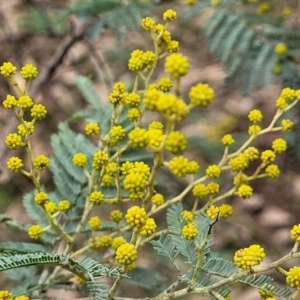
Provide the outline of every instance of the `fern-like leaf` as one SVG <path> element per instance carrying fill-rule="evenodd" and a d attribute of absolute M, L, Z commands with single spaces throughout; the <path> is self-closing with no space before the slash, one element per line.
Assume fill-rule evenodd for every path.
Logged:
<path fill-rule="evenodd" d="M 157 253 L 163 256 L 167 257 L 172 261 L 170 262 L 174 262 L 179 253 L 177 249 L 176 250 L 176 246 L 173 242 L 171 238 L 168 234 L 164 233 L 163 232 L 160 236 L 159 240 L 155 240 L 150 242 L 152 243 L 154 249 L 158 252 Z"/>
<path fill-rule="evenodd" d="M 287 287 L 282 288 L 278 287 L 278 286 L 271 277 L 265 275 L 261 275 L 259 276 L 248 276 L 244 278 L 238 280 L 238 281 L 247 285 L 255 288 L 258 289 L 263 288 L 261 287 L 266 286 L 269 284 L 275 288 L 271 290 L 275 297 L 276 296 L 285 299 L 291 295 L 291 290 Z"/>

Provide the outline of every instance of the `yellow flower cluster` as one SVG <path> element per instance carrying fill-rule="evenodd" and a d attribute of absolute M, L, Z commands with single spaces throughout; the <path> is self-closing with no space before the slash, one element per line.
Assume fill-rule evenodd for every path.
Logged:
<path fill-rule="evenodd" d="M 90 218 L 88 224 L 89 222 L 89 226 L 93 229 L 91 230 L 98 230 L 100 228 L 102 223 L 99 217 L 95 216 Z"/>
<path fill-rule="evenodd" d="M 296 224 L 298 225 L 294 225 L 290 232 L 291 234 L 291 238 L 296 241 L 299 242 L 300 242 L 300 224 Z"/>
<path fill-rule="evenodd" d="M 237 251 L 234 256 L 234 262 L 238 267 L 242 269 L 247 270 L 251 269 L 253 266 L 258 265 L 262 262 L 265 256 L 265 253 L 263 248 L 256 244 L 254 244 L 247 248 L 242 249 Z"/>
<path fill-rule="evenodd" d="M 131 226 L 133 228 L 137 228 L 139 229 L 143 227 L 146 223 L 147 217 L 148 219 L 146 212 L 144 208 L 141 208 L 137 206 L 133 206 L 127 210 L 127 213 L 125 217 L 126 219 L 127 224 Z"/>
<path fill-rule="evenodd" d="M 12 299 L 12 294 L 7 290 L 0 290 L 0 299 L 3 300 L 12 300 L 13 298 Z"/>
<path fill-rule="evenodd" d="M 169 151 L 174 154 L 178 154 L 182 153 L 186 150 L 187 146 L 187 140 L 184 134 L 178 131 L 173 131 L 167 135 L 166 139 L 165 148 Z"/>
<path fill-rule="evenodd" d="M 124 180 L 124 187 L 129 193 L 129 198 L 132 200 L 138 201 L 143 199 L 144 195 L 144 189 L 145 189 L 147 185 L 147 181 L 150 174 L 150 169 L 148 165 L 142 162 L 135 162 L 129 171 Z"/>
<path fill-rule="evenodd" d="M 158 193 L 157 193 L 153 196 L 152 196 L 151 200 L 152 204 L 156 206 L 160 206 L 165 202 L 164 197 L 162 194 Z"/>
<path fill-rule="evenodd" d="M 49 202 L 49 197 L 47 193 L 43 192 L 40 192 L 36 194 L 34 198 L 35 203 L 41 206 L 42 206 L 47 203 Z"/>
<path fill-rule="evenodd" d="M 99 205 L 103 202 L 105 197 L 104 196 L 102 192 L 100 191 L 95 191 L 91 193 L 90 192 L 89 199 L 90 203 L 92 203 L 94 205 Z"/>
<path fill-rule="evenodd" d="M 199 165 L 194 161 L 190 161 L 186 158 L 182 156 L 178 156 L 180 157 L 174 157 L 169 163 L 169 168 L 170 170 L 175 176 L 180 177 L 184 177 L 189 174 L 195 174 L 197 173 L 199 169 Z"/>
<path fill-rule="evenodd" d="M 30 227 L 29 226 L 28 233 L 29 237 L 32 239 L 33 239 L 37 240 L 41 238 L 43 234 L 43 230 L 40 225 L 34 225 Z"/>
<path fill-rule="evenodd" d="M 11 157 L 7 162 L 7 166 L 10 171 L 15 172 L 19 172 L 23 167 L 23 163 L 22 159 L 21 159 L 18 157 Z"/>
<path fill-rule="evenodd" d="M 113 210 L 112 212 L 111 210 L 110 217 L 111 221 L 118 223 L 122 220 L 123 215 L 121 211 L 119 210 Z"/>
<path fill-rule="evenodd" d="M 135 262 L 135 261 L 137 258 L 137 251 L 133 244 L 125 243 L 123 244 L 121 244 L 117 249 L 116 254 L 116 258 L 119 263 L 126 266 L 130 265 Z"/>
<path fill-rule="evenodd" d="M 69 200 L 63 199 L 65 200 L 61 200 L 58 204 L 58 210 L 61 211 L 65 212 L 69 211 L 71 207 L 71 202 L 70 204 Z"/>
<path fill-rule="evenodd" d="M 298 289 L 296 290 L 300 290 L 300 267 L 296 266 L 294 267 L 292 267 L 288 272 L 288 276 L 287 274 L 286 280 L 287 284 L 292 287 Z"/>
<path fill-rule="evenodd" d="M 147 217 L 146 222 L 142 228 L 140 230 L 140 235 L 145 237 L 149 237 L 153 235 L 157 227 L 157 226 L 154 219 L 152 218 L 148 218 Z"/>
<path fill-rule="evenodd" d="M 189 223 L 183 227 L 181 233 L 184 239 L 188 240 L 192 240 L 196 238 L 198 234 L 198 230 L 195 224 L 193 223 Z"/>
<path fill-rule="evenodd" d="M 83 153 L 77 153 L 73 156 L 73 160 L 72 160 L 74 165 L 78 167 L 83 168 L 86 164 L 88 160 L 86 155 Z"/>

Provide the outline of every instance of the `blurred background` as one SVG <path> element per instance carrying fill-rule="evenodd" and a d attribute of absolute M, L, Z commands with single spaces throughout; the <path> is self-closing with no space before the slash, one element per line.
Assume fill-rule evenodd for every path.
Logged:
<path fill-rule="evenodd" d="M 49 112 L 47 118 L 39 123 L 32 138 L 33 151 L 37 154 L 51 155 L 50 136 L 57 132 L 59 123 L 68 120 L 70 127 L 79 133 L 85 124 L 78 112 L 86 109 L 89 105 L 80 89 L 79 76 L 85 76 L 90 79 L 104 106 L 114 82 L 122 80 L 130 87 L 134 76 L 128 71 L 127 62 L 132 49 L 152 50 L 151 41 L 139 25 L 142 17 L 149 16 L 162 23 L 162 13 L 170 7 L 178 12 L 178 21 L 169 27 L 173 38 L 180 42 L 180 52 L 189 57 L 191 70 L 182 80 L 182 95 L 185 100 L 192 85 L 202 82 L 207 83 L 215 90 L 216 96 L 212 105 L 204 110 L 197 109 L 178 127 L 189 139 L 188 156 L 198 161 L 203 171 L 208 164 L 219 162 L 223 150 L 220 141 L 224 134 L 232 133 L 238 147 L 246 140 L 249 123 L 247 116 L 250 109 L 259 108 L 264 114 L 263 126 L 267 126 L 275 113 L 275 102 L 283 87 L 300 88 L 299 72 L 300 52 L 300 5 L 298 1 L 261 1 L 257 0 L 231 1 L 128 1 L 17 0 L 0 0 L 0 64 L 9 60 L 19 68 L 30 62 L 39 68 L 39 76 L 29 87 L 29 93 L 36 102 L 44 104 Z M 272 261 L 291 250 L 292 245 L 289 229 L 300 221 L 300 177 L 299 173 L 300 149 L 300 128 L 298 124 L 299 106 L 295 111 L 288 116 L 296 123 L 294 132 L 285 136 L 289 144 L 289 151 L 278 156 L 277 162 L 283 174 L 276 180 L 258 180 L 252 184 L 255 193 L 249 200 L 243 200 L 233 197 L 225 201 L 234 206 L 234 214 L 232 218 L 220 221 L 215 227 L 215 243 L 212 248 L 227 258 L 232 257 L 235 251 L 252 243 L 260 243 L 267 251 L 266 261 Z M 15 131 L 17 124 L 11 111 L 0 108 L 0 213 L 16 218 L 23 224 L 31 223 L 22 206 L 22 196 L 33 189 L 32 183 L 19 173 L 10 173 L 6 167 L 6 161 L 13 153 L 6 148 L 4 141 L 7 134 Z M 186 186 L 187 180 L 177 180 L 166 171 L 159 174 L 157 192 L 163 191 L 166 198 L 176 195 Z M 18 241 L 27 241 L 26 233 L 17 234 L 4 224 L 0 224 L 0 242 L 11 240 Z M 139 264 L 159 270 L 161 261 L 153 262 L 153 251 L 150 246 L 144 248 Z M 258 293 L 237 285 L 236 299 L 259 299 Z M 257 140 L 255 144 L 261 151 L 270 148 L 272 141 L 280 134 L 274 133 Z M 7 94 L 14 94 L 14 89 L 5 78 L 0 77 L 0 99 L 4 100 Z M 275 54 L 274 47 L 281 42 L 288 46 L 288 52 L 284 55 Z M 54 189 L 50 172 L 45 172 L 42 179 L 48 190 Z M 154 82 L 165 74 L 161 61 L 153 78 Z M 232 173 L 221 181 L 222 189 L 226 190 L 232 182 Z M 0 289 L 9 288 L 11 282 L 0 274 Z M 192 208 L 194 198 L 189 194 L 183 202 L 186 209 Z M 149 291 L 141 284 L 136 292 L 145 297 Z M 145 125 L 157 116 L 149 112 L 145 119 Z M 13 155 L 22 156 L 26 162 L 26 153 L 14 149 Z M 172 266 L 161 274 L 171 279 Z M 284 284 L 284 277 L 275 274 L 275 278 Z M 164 212 L 157 217 L 164 224 Z M 201 299 L 191 295 L 190 299 Z"/>

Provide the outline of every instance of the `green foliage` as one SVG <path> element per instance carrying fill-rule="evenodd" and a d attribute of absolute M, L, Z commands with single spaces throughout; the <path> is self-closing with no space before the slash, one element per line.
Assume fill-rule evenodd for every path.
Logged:
<path fill-rule="evenodd" d="M 283 19 L 272 15 L 258 15 L 239 5 L 235 6 L 233 1 L 222 1 L 220 5 L 214 7 L 214 11 L 202 31 L 208 40 L 209 50 L 217 55 L 217 56 L 223 64 L 227 73 L 226 85 L 231 88 L 239 86 L 244 94 L 249 94 L 261 87 L 272 83 L 275 76 L 273 72 L 274 65 L 278 64 L 281 68 L 281 78 L 284 84 L 292 88 L 296 88 L 300 86 L 300 77 L 299 72 L 295 68 L 294 55 L 299 55 L 300 35 L 299 31 L 286 27 Z M 210 1 L 202 1 L 199 4 L 194 6 L 192 10 L 184 13 L 182 17 L 185 21 L 197 16 L 209 7 Z M 291 56 L 284 57 L 280 57 L 274 52 L 274 48 L 278 42 L 283 42 L 288 46 Z"/>
<path fill-rule="evenodd" d="M 169 208 L 167 212 L 168 234 L 162 233 L 158 240 L 151 242 L 158 254 L 169 258 L 174 265 L 179 252 L 187 259 L 191 267 L 187 273 L 182 276 L 183 281 L 191 284 L 194 274 L 198 257 L 198 250 L 196 245 L 201 245 L 211 230 L 212 220 L 203 214 L 197 215 L 195 221 L 198 228 L 202 228 L 195 241 L 188 241 L 183 238 L 181 234 L 182 228 L 186 222 L 181 218 L 182 208 L 181 202 L 176 205 Z M 196 277 L 196 287 L 207 287 L 221 282 L 222 280 L 238 274 L 239 270 L 233 262 L 220 257 L 218 253 L 213 252 L 210 248 L 213 243 L 213 237 L 211 233 L 203 251 L 204 258 Z M 249 286 L 259 289 L 265 284 L 271 284 L 274 288 L 274 295 L 285 299 L 292 293 L 288 287 L 280 288 L 271 277 L 263 275 L 257 277 L 245 275 L 242 279 L 238 279 L 237 281 Z M 215 290 L 224 297 L 230 294 L 231 290 L 227 284 L 220 284 Z M 203 295 L 213 299 L 210 294 L 204 292 Z"/>
<path fill-rule="evenodd" d="M 80 261 L 73 260 L 70 256 L 53 254 L 48 252 L 36 251 L 32 250 L 35 248 L 41 249 L 41 246 L 18 243 L 13 243 L 13 247 L 11 250 L 7 247 L 12 244 L 4 244 L 0 254 L 0 271 L 14 270 L 14 272 L 5 273 L 16 280 L 21 282 L 30 277 L 34 278 L 36 288 L 37 278 L 35 275 L 37 268 L 31 266 L 48 265 L 59 266 L 77 275 L 88 279 L 87 285 L 95 299 L 100 300 L 105 299 L 107 290 L 106 285 L 102 282 L 103 276 L 124 276 L 119 268 L 110 268 L 104 265 L 100 264 L 96 261 L 90 258 L 83 257 Z M 18 244 L 23 249 L 19 251 L 15 249 Z M 29 279 L 30 283 L 26 285 L 27 289 L 33 282 Z M 20 287 L 18 291 L 22 290 Z M 29 251 L 24 248 L 30 249 Z"/>

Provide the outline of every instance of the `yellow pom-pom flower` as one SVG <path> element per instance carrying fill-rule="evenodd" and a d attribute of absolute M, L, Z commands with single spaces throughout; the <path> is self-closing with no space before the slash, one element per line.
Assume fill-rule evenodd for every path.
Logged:
<path fill-rule="evenodd" d="M 47 111 L 44 105 L 40 104 L 35 104 L 31 109 L 31 117 L 35 118 L 33 119 L 41 120 L 45 118 L 47 114 Z"/>
<path fill-rule="evenodd" d="M 241 174 L 237 174 L 234 178 L 233 183 L 235 186 L 240 186 L 242 184 L 248 184 L 248 176 L 246 174 L 242 173 L 239 173 Z"/>
<path fill-rule="evenodd" d="M 6 144 L 9 149 L 14 150 L 19 148 L 23 146 L 22 138 L 19 134 L 13 133 L 9 134 L 8 134 L 5 141 Z"/>
<path fill-rule="evenodd" d="M 126 219 L 127 224 L 131 226 L 130 227 L 139 229 L 145 225 L 147 219 L 147 215 L 145 209 L 137 206 L 133 206 L 127 210 L 127 213 L 125 217 Z"/>
<path fill-rule="evenodd" d="M 222 137 L 222 142 L 224 146 L 228 146 L 234 143 L 234 140 L 231 134 L 227 134 Z"/>
<path fill-rule="evenodd" d="M 12 293 L 11 293 L 7 290 L 0 290 L 0 299 L 3 300 L 10 300 L 14 299 L 12 297 Z"/>
<path fill-rule="evenodd" d="M 86 155 L 83 153 L 78 153 L 73 156 L 73 160 L 72 160 L 74 165 L 78 167 L 82 168 L 86 165 L 87 161 L 88 160 Z"/>
<path fill-rule="evenodd" d="M 144 18 L 143 18 L 141 22 L 141 25 L 144 30 L 149 31 L 154 28 L 155 24 L 155 22 L 152 18 L 148 17 Z"/>
<path fill-rule="evenodd" d="M 188 159 L 182 156 L 178 156 L 180 157 L 174 157 L 169 163 L 169 168 L 172 173 L 176 176 L 179 177 L 185 177 L 189 172 L 188 166 L 189 162 Z"/>
<path fill-rule="evenodd" d="M 140 229 L 140 235 L 145 237 L 149 237 L 153 235 L 157 227 L 157 226 L 154 219 L 152 218 L 148 218 L 146 221 L 145 225 Z"/>
<path fill-rule="evenodd" d="M 170 22 L 174 22 L 177 18 L 177 14 L 174 10 L 170 9 L 169 9 L 163 13 L 163 17 L 164 21 Z"/>
<path fill-rule="evenodd" d="M 7 95 L 5 100 L 3 102 L 3 107 L 6 109 L 10 109 L 16 106 L 17 104 L 17 100 L 14 96 L 10 95 Z"/>
<path fill-rule="evenodd" d="M 143 56 L 144 52 L 140 50 L 134 50 L 131 54 L 131 56 L 128 62 L 128 67 L 130 71 L 135 72 L 140 71 L 142 69 L 143 65 Z"/>
<path fill-rule="evenodd" d="M 112 244 L 112 237 L 108 235 L 104 235 L 100 237 L 100 242 L 101 248 L 107 248 L 111 246 Z"/>
<path fill-rule="evenodd" d="M 181 234 L 184 239 L 188 240 L 192 240 L 196 238 L 198 234 L 198 230 L 195 224 L 193 223 L 189 223 L 183 227 L 182 230 Z"/>
<path fill-rule="evenodd" d="M 200 183 L 196 185 L 195 185 L 192 191 L 193 195 L 197 198 L 201 199 L 205 198 L 208 194 L 209 192 L 206 185 L 201 183 Z"/>
<path fill-rule="evenodd" d="M 160 92 L 156 86 L 149 86 L 144 95 L 144 101 L 143 101 L 146 108 L 150 110 L 156 110 L 157 108 L 156 106 L 159 99 L 161 95 L 161 90 Z"/>
<path fill-rule="evenodd" d="M 164 197 L 162 194 L 158 193 L 157 193 L 153 196 L 152 196 L 151 200 L 152 204 L 156 206 L 160 206 L 165 202 Z"/>
<path fill-rule="evenodd" d="M 22 159 L 21 159 L 18 157 L 11 157 L 7 162 L 7 166 L 10 171 L 15 172 L 19 172 L 23 167 L 23 163 Z"/>
<path fill-rule="evenodd" d="M 197 106 L 202 107 L 206 107 L 211 103 L 214 98 L 215 94 L 213 90 L 208 84 L 204 84 L 200 83 L 190 89 L 189 95 L 191 102 L 192 103 Z"/>
<path fill-rule="evenodd" d="M 88 123 L 87 125 L 86 123 L 85 129 L 85 133 L 90 136 L 94 136 L 99 134 L 100 132 L 100 128 L 98 124 L 96 123 Z"/>
<path fill-rule="evenodd" d="M 166 93 L 166 92 L 170 92 L 170 90 L 171 90 L 173 86 L 173 82 L 170 78 L 166 77 L 161 78 L 158 82 L 157 85 L 157 86 L 159 90 Z"/>
<path fill-rule="evenodd" d="M 199 165 L 196 161 L 189 161 L 187 166 L 188 172 L 187 174 L 196 174 L 199 170 L 200 166 Z"/>
<path fill-rule="evenodd" d="M 58 209 L 57 206 L 55 202 L 50 201 L 46 203 L 44 207 L 47 212 L 51 214 L 52 214 L 56 213 Z"/>
<path fill-rule="evenodd" d="M 20 96 L 17 102 L 17 107 L 21 108 L 19 109 L 27 110 L 31 108 L 34 104 L 32 99 L 30 99 L 32 98 L 26 95 L 22 96 Z"/>
<path fill-rule="evenodd" d="M 129 132 L 128 136 L 131 147 L 135 149 L 141 149 L 147 146 L 148 142 L 148 136 L 147 132 L 144 128 L 136 127 L 136 128 Z"/>
<path fill-rule="evenodd" d="M 128 94 L 126 92 L 126 85 L 122 82 L 116 82 L 113 87 L 113 91 L 110 93 L 109 98 L 110 103 L 114 105 L 117 105 L 125 102 L 126 98 Z"/>
<path fill-rule="evenodd" d="M 194 216 L 193 212 L 185 210 L 184 210 L 181 215 L 181 218 L 185 220 L 186 220 L 187 223 L 190 223 L 194 221 Z"/>
<path fill-rule="evenodd" d="M 208 178 L 219 178 L 221 174 L 221 168 L 219 166 L 215 165 L 210 165 L 206 170 L 206 174 Z"/>
<path fill-rule="evenodd" d="M 261 131 L 261 127 L 258 125 L 254 124 L 254 125 L 249 126 L 248 130 L 248 134 L 251 135 L 256 135 Z"/>
<path fill-rule="evenodd" d="M 27 65 L 23 66 L 20 72 L 21 75 L 23 79 L 28 80 L 33 80 L 37 77 L 38 73 L 38 71 L 36 67 L 31 64 L 25 64 Z"/>
<path fill-rule="evenodd" d="M 168 117 L 169 117 L 175 114 L 178 110 L 178 100 L 179 100 L 175 95 L 169 94 L 161 94 L 156 104 L 156 108 L 163 116 Z"/>
<path fill-rule="evenodd" d="M 285 55 L 287 53 L 288 49 L 287 45 L 284 43 L 278 43 L 275 47 L 274 49 L 275 53 L 281 56 Z"/>
<path fill-rule="evenodd" d="M 115 144 L 122 140 L 125 136 L 125 129 L 121 126 L 113 126 L 110 131 L 111 141 L 112 144 Z"/>
<path fill-rule="evenodd" d="M 22 295 L 15 297 L 14 300 L 30 300 L 30 298 L 25 295 Z M 7 300 L 9 299 L 4 299 Z M 1 297 L 0 298 L 2 300 Z"/>
<path fill-rule="evenodd" d="M 154 151 L 156 151 L 159 147 L 163 141 L 164 137 L 162 130 L 158 129 L 149 129 L 147 133 L 148 133 L 148 149 Z"/>
<path fill-rule="evenodd" d="M 70 210 L 71 206 L 70 202 L 68 201 L 70 200 L 63 199 L 65 200 L 61 200 L 58 204 L 58 210 L 61 211 L 66 212 Z"/>
<path fill-rule="evenodd" d="M 285 110 L 288 105 L 286 99 L 282 98 L 284 97 L 279 97 L 276 101 L 276 107 L 281 110 Z"/>
<path fill-rule="evenodd" d="M 259 265 L 263 260 L 265 256 L 265 253 L 263 248 L 258 245 L 254 244 L 247 248 L 241 249 L 236 252 L 234 256 L 234 263 L 240 268 L 244 270 L 249 270 L 254 266 Z"/>
<path fill-rule="evenodd" d="M 130 265 L 136 261 L 137 257 L 137 251 L 134 245 L 133 245 L 129 243 L 126 243 L 119 246 L 116 252 L 116 258 L 119 263 L 126 266 Z"/>
<path fill-rule="evenodd" d="M 154 121 L 150 123 L 148 127 L 150 131 L 152 129 L 157 129 L 162 131 L 164 127 L 164 126 L 161 122 L 155 121 Z"/>
<path fill-rule="evenodd" d="M 93 157 L 93 161 L 92 165 L 93 169 L 98 170 L 99 170 L 106 164 L 107 164 L 109 157 L 107 152 L 100 150 L 96 152 Z"/>
<path fill-rule="evenodd" d="M 291 128 L 292 130 L 294 124 L 291 120 L 287 119 L 283 119 L 281 123 L 282 129 L 285 132 L 291 131 Z"/>
<path fill-rule="evenodd" d="M 263 151 L 261 155 L 261 159 L 265 164 L 269 164 L 273 162 L 274 162 L 274 161 L 276 157 L 275 153 L 271 150 L 267 150 Z"/>
<path fill-rule="evenodd" d="M 179 42 L 175 40 L 169 40 L 171 41 L 167 42 L 166 47 L 166 51 L 169 53 L 177 53 L 179 50 Z"/>
<path fill-rule="evenodd" d="M 298 225 L 294 225 L 290 232 L 291 234 L 291 238 L 296 241 L 299 242 L 300 242 L 300 224 L 296 224 Z"/>
<path fill-rule="evenodd" d="M 49 167 L 50 161 L 48 157 L 44 155 L 40 155 L 38 156 L 34 159 L 33 164 L 34 168 L 41 171 L 47 169 Z"/>
<path fill-rule="evenodd" d="M 261 122 L 263 118 L 263 116 L 260 110 L 254 109 L 255 110 L 251 110 L 248 115 L 248 119 L 253 123 L 255 124 Z"/>
<path fill-rule="evenodd" d="M 34 130 L 35 129 L 33 124 L 30 122 L 24 121 L 24 123 L 19 125 L 18 124 L 17 130 L 18 128 L 18 134 L 24 137 L 24 136 L 33 134 Z"/>
<path fill-rule="evenodd" d="M 176 53 L 172 54 L 166 58 L 165 67 L 165 72 L 171 76 L 175 78 L 178 78 L 183 76 L 187 74 L 189 70 L 189 65 L 188 58 L 179 53 Z"/>
<path fill-rule="evenodd" d="M 123 176 L 124 175 L 128 175 L 133 168 L 134 166 L 135 165 L 131 162 L 127 161 L 125 162 L 121 165 L 121 166 L 120 170 Z"/>
<path fill-rule="evenodd" d="M 288 276 L 287 274 L 286 280 L 287 284 L 293 288 L 297 288 L 295 289 L 300 290 L 300 267 L 296 266 L 294 267 L 292 267 L 288 272 Z"/>
<path fill-rule="evenodd" d="M 240 198 L 247 199 L 251 197 L 253 193 L 253 191 L 252 187 L 246 184 L 241 184 L 243 185 L 240 185 L 237 191 L 237 194 Z"/>
<path fill-rule="evenodd" d="M 295 99 L 296 95 L 296 91 L 293 89 L 286 87 L 288 88 L 284 88 L 281 92 L 280 97 L 284 99 L 288 102 L 289 102 Z"/>
<path fill-rule="evenodd" d="M 233 158 L 229 161 L 229 165 L 231 170 L 234 171 L 239 172 L 237 171 L 242 171 L 248 167 L 249 165 L 249 161 L 248 157 L 244 154 L 241 154 L 234 158 Z"/>
<path fill-rule="evenodd" d="M 121 211 L 119 210 L 113 210 L 112 212 L 111 210 L 110 217 L 111 221 L 118 223 L 122 220 L 123 215 Z"/>
<path fill-rule="evenodd" d="M 269 175 L 267 176 L 273 179 L 278 178 L 280 174 L 280 171 L 277 165 L 273 164 L 272 164 L 268 166 L 267 165 L 266 171 L 265 169 L 267 175 Z"/>
<path fill-rule="evenodd" d="M 249 148 L 245 149 L 243 153 L 249 162 L 251 162 L 257 159 L 258 159 L 259 155 L 259 152 L 257 148 L 253 147 L 247 147 Z"/>
<path fill-rule="evenodd" d="M 174 154 L 178 154 L 183 152 L 186 150 L 187 146 L 187 140 L 184 134 L 179 131 L 172 131 L 167 135 L 165 144 L 165 148 L 169 151 Z"/>
<path fill-rule="evenodd" d="M 40 225 L 34 225 L 30 227 L 29 226 L 28 233 L 29 237 L 32 239 L 33 239 L 37 240 L 41 238 L 43 234 L 43 230 Z"/>
<path fill-rule="evenodd" d="M 147 51 L 143 53 L 142 57 L 142 61 L 145 66 L 149 66 L 148 67 L 153 65 L 153 64 L 156 60 L 156 56 L 154 52 L 150 51 Z"/>
<path fill-rule="evenodd" d="M 213 220 L 217 218 L 220 213 L 220 211 L 219 207 L 212 205 L 206 212 L 207 216 L 211 219 L 213 219 Z"/>
<path fill-rule="evenodd" d="M 12 76 L 16 74 L 17 68 L 10 62 L 4 62 L 0 67 L 0 71 L 1 75 L 2 75 L 7 78 L 11 78 Z"/>
<path fill-rule="evenodd" d="M 113 239 L 112 244 L 113 245 L 111 245 L 114 250 L 116 251 L 122 244 L 126 244 L 127 242 L 125 238 L 121 236 L 119 237 L 117 237 Z"/>
<path fill-rule="evenodd" d="M 127 116 L 130 121 L 132 122 L 136 122 L 140 119 L 141 115 L 141 111 L 137 108 L 130 108 L 132 109 L 128 110 Z"/>
<path fill-rule="evenodd" d="M 89 225 L 94 231 L 99 229 L 100 228 L 102 223 L 99 217 L 97 216 L 92 217 L 90 218 L 88 224 L 89 222 Z"/>
<path fill-rule="evenodd" d="M 219 206 L 220 216 L 222 218 L 228 218 L 232 216 L 233 212 L 233 207 L 231 205 L 227 204 L 221 204 L 223 205 Z"/>
<path fill-rule="evenodd" d="M 211 182 L 207 184 L 207 189 L 209 194 L 214 195 L 218 193 L 220 188 L 219 184 L 214 182 Z"/>
<path fill-rule="evenodd" d="M 286 151 L 287 149 L 287 144 L 285 140 L 281 138 L 277 138 L 279 139 L 275 139 L 272 144 L 272 149 L 273 149 L 275 153 L 282 153 Z"/>
<path fill-rule="evenodd" d="M 47 193 L 43 192 L 40 192 L 36 194 L 34 198 L 35 203 L 42 206 L 43 205 L 44 205 L 49 202 L 49 197 Z"/>
<path fill-rule="evenodd" d="M 139 94 L 135 93 L 130 93 L 126 95 L 125 101 L 126 105 L 133 108 L 137 108 L 139 105 L 141 101 L 141 98 Z"/>
<path fill-rule="evenodd" d="M 104 196 L 102 192 L 100 191 L 96 191 L 92 192 L 89 196 L 89 201 L 94 205 L 99 205 L 103 202 L 105 197 Z"/>

